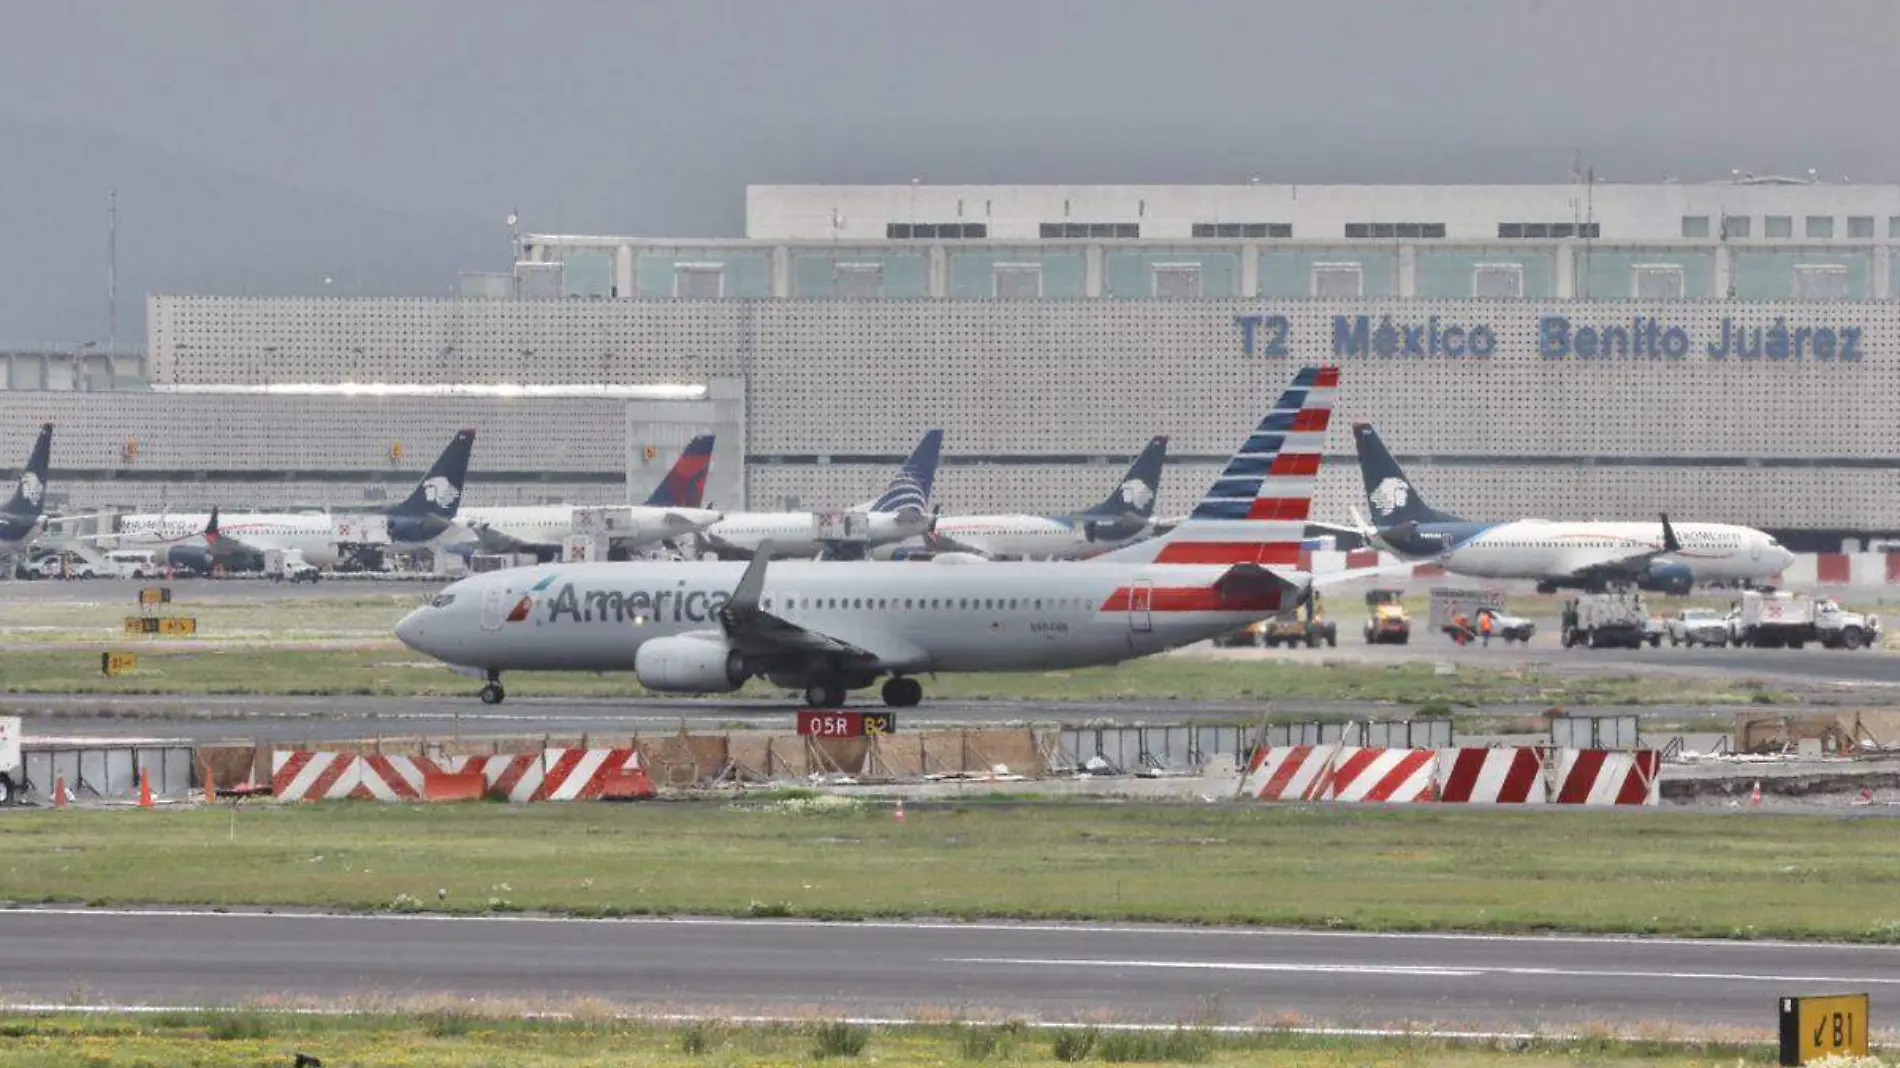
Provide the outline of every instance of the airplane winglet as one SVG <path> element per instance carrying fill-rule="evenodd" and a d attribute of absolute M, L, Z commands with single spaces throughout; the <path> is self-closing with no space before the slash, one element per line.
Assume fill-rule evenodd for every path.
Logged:
<path fill-rule="evenodd" d="M 730 636 L 749 624 L 760 614 L 763 585 L 772 550 L 772 542 L 768 539 L 759 543 L 753 558 L 734 590 L 730 599 L 719 613 L 723 628 Z"/>
<path fill-rule="evenodd" d="M 1663 548 L 1665 552 L 1673 553 L 1681 551 L 1682 547 L 1676 536 L 1674 529 L 1667 515 L 1662 513 L 1661 518 L 1663 534 Z"/>

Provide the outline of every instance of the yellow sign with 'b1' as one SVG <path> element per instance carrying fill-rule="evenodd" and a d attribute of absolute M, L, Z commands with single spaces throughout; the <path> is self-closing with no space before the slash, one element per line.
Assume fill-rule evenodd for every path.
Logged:
<path fill-rule="evenodd" d="M 1780 1004 L 1780 1065 L 1798 1066 L 1830 1056 L 1866 1057 L 1869 1053 L 1869 997 L 1865 993 L 1814 997 L 1782 998 Z"/>

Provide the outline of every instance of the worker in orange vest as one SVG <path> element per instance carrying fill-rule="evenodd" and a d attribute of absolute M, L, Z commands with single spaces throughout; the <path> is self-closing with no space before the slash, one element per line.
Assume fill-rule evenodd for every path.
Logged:
<path fill-rule="evenodd" d="M 1492 633 L 1494 622 L 1493 614 L 1488 611 L 1480 612 L 1479 621 L 1479 627 L 1483 644 L 1487 648 Z"/>
<path fill-rule="evenodd" d="M 1455 639 L 1458 645 L 1463 646 L 1467 644 L 1471 631 L 1469 618 L 1461 612 L 1454 618 L 1453 622 L 1455 629 Z"/>

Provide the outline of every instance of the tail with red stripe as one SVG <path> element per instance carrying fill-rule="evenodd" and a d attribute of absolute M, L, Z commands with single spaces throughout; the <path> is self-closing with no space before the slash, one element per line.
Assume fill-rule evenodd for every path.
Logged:
<path fill-rule="evenodd" d="M 1338 367 L 1307 367 L 1300 370 L 1291 385 L 1231 459 L 1188 518 L 1164 535 L 1094 558 L 1105 562 L 1222 565 L 1297 565 L 1340 374 Z"/>

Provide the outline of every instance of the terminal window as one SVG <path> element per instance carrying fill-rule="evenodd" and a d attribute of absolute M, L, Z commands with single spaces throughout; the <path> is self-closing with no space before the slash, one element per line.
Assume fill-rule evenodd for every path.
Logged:
<path fill-rule="evenodd" d="M 1393 239 L 1406 238 L 1441 239 L 1446 237 L 1446 223 L 1434 223 L 1406 222 L 1402 223 L 1347 223 L 1344 227 L 1344 236 L 1348 238 Z"/>
<path fill-rule="evenodd" d="M 683 264 L 675 264 L 673 296 L 683 299 L 715 299 L 723 297 L 723 264 Z"/>
<path fill-rule="evenodd" d="M 1362 265 L 1355 263 L 1317 263 L 1312 266 L 1310 276 L 1311 296 L 1318 298 L 1357 298 L 1363 295 L 1364 274 Z"/>
<path fill-rule="evenodd" d="M 1804 264 L 1795 267 L 1793 294 L 1796 299 L 1819 300 L 1842 300 L 1847 298 L 1847 269 L 1841 265 Z"/>
<path fill-rule="evenodd" d="M 1074 239 L 1078 238 L 1111 239 L 1132 239 L 1140 237 L 1140 225 L 1135 223 L 1041 223 L 1039 229 L 1040 237 L 1044 239 Z"/>
<path fill-rule="evenodd" d="M 1834 219 L 1830 216 L 1807 216 L 1805 222 L 1805 236 L 1809 238 L 1832 238 L 1834 234 Z"/>
<path fill-rule="evenodd" d="M 833 288 L 835 296 L 842 298 L 873 299 L 882 296 L 881 277 L 881 265 L 874 263 L 840 263 L 834 266 Z"/>
<path fill-rule="evenodd" d="M 1192 236 L 1198 238 L 1290 238 L 1294 235 L 1291 223 L 1195 223 L 1192 227 Z"/>
<path fill-rule="evenodd" d="M 1779 238 L 1784 239 L 1792 237 L 1792 221 L 1790 216 L 1769 215 L 1764 217 L 1764 236 L 1772 239 Z"/>
<path fill-rule="evenodd" d="M 1888 237 L 1891 239 L 1900 239 L 1900 216 L 1890 216 L 1888 224 Z"/>
<path fill-rule="evenodd" d="M 1472 272 L 1472 297 L 1484 299 L 1517 299 L 1523 297 L 1523 265 L 1515 263 L 1476 264 Z"/>
<path fill-rule="evenodd" d="M 921 239 L 987 239 L 987 223 L 887 223 L 887 239 L 898 240 Z"/>
<path fill-rule="evenodd" d="M 1636 299 L 1663 300 L 1679 300 L 1684 296 L 1684 271 L 1679 264 L 1636 264 L 1631 267 L 1632 283 L 1631 296 Z"/>
<path fill-rule="evenodd" d="M 1510 222 L 1498 224 L 1498 237 L 1509 239 L 1536 239 L 1571 238 L 1596 239 L 1600 237 L 1600 224 L 1596 222 L 1577 223 L 1571 222 Z"/>
<path fill-rule="evenodd" d="M 1874 219 L 1870 216 L 1854 216 L 1847 219 L 1847 237 L 1852 238 L 1870 239 L 1874 237 Z"/>
<path fill-rule="evenodd" d="M 994 296 L 999 299 L 1041 299 L 1043 291 L 1043 275 L 1041 266 L 1037 264 L 996 264 L 993 268 Z"/>
<path fill-rule="evenodd" d="M 1710 233 L 1710 221 L 1708 216 L 1682 216 L 1681 221 L 1681 236 L 1685 238 L 1707 238 Z"/>
<path fill-rule="evenodd" d="M 1722 219 L 1722 230 L 1721 235 L 1723 239 L 1745 239 L 1751 237 L 1751 216 L 1725 215 Z"/>
<path fill-rule="evenodd" d="M 1198 299 L 1202 294 L 1202 272 L 1199 264 L 1155 264 L 1153 268 L 1152 294 L 1157 298 L 1180 299 Z"/>

